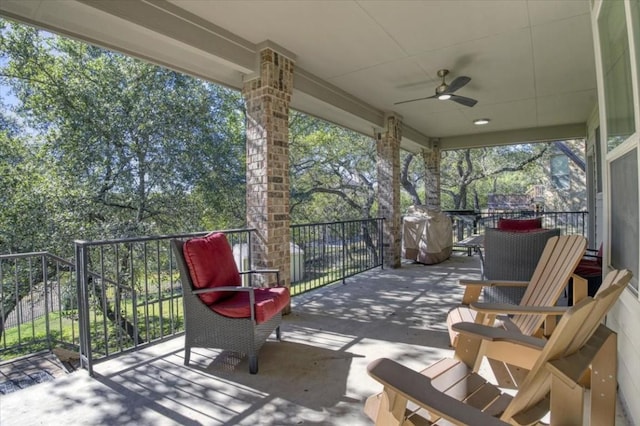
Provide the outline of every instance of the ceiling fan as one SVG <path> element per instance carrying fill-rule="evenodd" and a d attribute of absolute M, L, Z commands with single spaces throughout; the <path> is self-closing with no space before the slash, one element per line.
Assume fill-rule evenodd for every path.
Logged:
<path fill-rule="evenodd" d="M 394 103 L 395 105 L 428 99 L 436 98 L 440 100 L 451 100 L 465 106 L 472 107 L 477 103 L 477 100 L 462 96 L 456 95 L 453 93 L 466 85 L 471 79 L 471 78 L 464 76 L 457 77 L 450 84 L 446 84 L 445 77 L 449 74 L 449 70 L 443 69 L 437 72 L 438 77 L 442 78 L 442 81 L 440 85 L 436 87 L 435 95 L 414 99 L 402 101 Z"/>

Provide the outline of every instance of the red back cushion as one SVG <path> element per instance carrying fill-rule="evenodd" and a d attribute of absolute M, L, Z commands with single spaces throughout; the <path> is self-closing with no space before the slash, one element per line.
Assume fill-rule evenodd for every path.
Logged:
<path fill-rule="evenodd" d="M 185 242 L 183 246 L 183 252 L 194 286 L 199 289 L 226 286 L 241 286 L 241 278 L 234 260 L 231 248 L 224 234 L 220 233 L 214 233 L 201 238 L 194 238 Z M 216 292 L 198 295 L 205 304 L 210 305 L 233 294 L 233 292 Z"/>
<path fill-rule="evenodd" d="M 512 231 L 529 231 L 529 230 L 542 228 L 542 219 L 540 216 L 539 218 L 527 219 L 510 219 L 500 218 L 498 222 L 497 228 L 501 230 Z"/>

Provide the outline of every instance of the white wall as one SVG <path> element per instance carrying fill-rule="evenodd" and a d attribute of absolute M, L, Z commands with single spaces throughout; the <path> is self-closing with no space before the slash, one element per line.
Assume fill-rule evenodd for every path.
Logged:
<path fill-rule="evenodd" d="M 634 425 L 640 425 L 640 369 L 640 301 L 629 289 L 622 294 L 620 301 L 616 304 L 607 317 L 606 322 L 607 326 L 618 333 L 618 372 L 619 394 L 629 418 Z"/>

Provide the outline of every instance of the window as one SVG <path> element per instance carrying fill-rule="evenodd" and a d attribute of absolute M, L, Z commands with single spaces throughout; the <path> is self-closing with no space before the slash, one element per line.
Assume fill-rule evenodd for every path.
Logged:
<path fill-rule="evenodd" d="M 601 194 L 603 190 L 602 177 L 602 159 L 601 140 L 600 127 L 598 126 L 595 131 L 595 144 L 596 160 L 595 170 L 596 176 L 596 192 Z"/>
<path fill-rule="evenodd" d="M 638 185 L 638 149 L 634 149 L 611 162 L 611 183 L 611 205 L 616 207 L 611 214 L 611 265 L 617 269 L 628 268 L 637 276 L 639 269 L 639 253 L 638 241 L 640 237 L 639 226 L 640 221 L 638 209 L 639 198 Z M 638 291 L 638 280 L 636 279 L 631 282 L 633 287 Z"/>
<path fill-rule="evenodd" d="M 636 67 L 637 73 L 640 73 L 640 0 L 631 1 L 630 5 L 633 35 L 634 43 L 635 47 Z M 638 94 L 640 98 L 640 82 L 638 82 Z"/>
<path fill-rule="evenodd" d="M 559 189 L 566 190 L 570 189 L 570 172 L 568 158 L 564 153 L 559 155 L 554 155 L 551 159 L 550 170 L 551 168 L 551 181 L 554 188 Z"/>
<path fill-rule="evenodd" d="M 602 9 L 598 19 L 598 26 L 600 42 L 604 87 L 606 124 L 607 128 L 607 150 L 610 151 L 619 145 L 635 132 L 635 120 L 633 98 L 630 52 L 625 14 L 625 3 L 621 1 L 603 1 Z"/>

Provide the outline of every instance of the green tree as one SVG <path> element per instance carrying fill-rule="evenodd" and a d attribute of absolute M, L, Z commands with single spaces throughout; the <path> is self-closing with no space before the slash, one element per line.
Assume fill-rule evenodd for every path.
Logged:
<path fill-rule="evenodd" d="M 443 209 L 473 209 L 477 210 L 486 205 L 488 193 L 526 193 L 530 186 L 538 182 L 544 170 L 538 163 L 549 149 L 549 144 L 534 144 L 514 145 L 489 148 L 466 149 L 443 152 L 441 162 L 441 188 Z M 421 162 L 413 161 L 417 155 L 411 153 L 402 153 L 401 183 L 407 195 L 404 197 L 403 204 L 422 204 L 419 188 L 424 186 L 424 169 Z"/>
<path fill-rule="evenodd" d="M 481 205 L 486 205 L 486 195 L 491 192 L 506 193 L 525 193 L 534 180 L 526 179 L 509 179 L 515 177 L 509 173 L 520 172 L 530 172 L 538 160 L 543 157 L 548 148 L 548 144 L 523 144 L 486 148 L 468 149 L 444 152 L 441 169 L 441 182 L 444 207 L 454 209 L 471 209 L 480 210 Z M 482 191 L 478 190 L 481 185 L 488 182 L 494 187 L 489 190 L 486 185 Z M 498 185 L 505 181 L 505 185 L 502 189 Z"/>
<path fill-rule="evenodd" d="M 19 136 L 20 128 L 15 121 L 0 111 L 0 203 L 4 206 L 0 210 L 0 253 L 17 253 L 52 248 L 50 239 L 41 231 L 45 229 L 51 229 L 51 197 L 49 196 L 51 184 L 48 178 L 47 169 L 48 162 L 45 154 Z"/>
<path fill-rule="evenodd" d="M 293 111 L 290 122 L 290 149 L 291 213 L 293 222 L 326 221 L 367 218 L 373 217 L 377 194 L 376 150 L 374 140 L 357 133 Z"/>
<path fill-rule="evenodd" d="M 12 86 L 19 101 L 16 112 L 30 128 L 42 136 L 48 153 L 53 156 L 53 168 L 65 198 L 61 203 L 71 213 L 69 227 L 75 231 L 75 238 L 106 238 L 201 229 L 202 223 L 235 224 L 244 221 L 244 213 L 236 200 L 244 185 L 243 105 L 239 94 L 179 73 L 92 46 L 44 33 L 29 27 L 5 24 L 0 41 L 2 83 Z"/>
<path fill-rule="evenodd" d="M 244 111 L 240 94 L 181 74 L 92 46 L 48 34 L 26 26 L 0 21 L 0 86 L 12 88 L 17 100 L 13 106 L 4 105 L 0 133 L 0 187 L 5 207 L 0 214 L 0 243 L 2 252 L 48 250 L 60 255 L 69 254 L 70 240 L 112 238 L 202 230 L 205 226 L 226 227 L 244 223 L 244 184 Z M 24 295 L 4 291 L 3 310 L 5 318 Z M 103 289 L 97 284 L 93 290 L 95 297 L 106 300 Z M 105 315 L 115 321 L 114 308 L 106 305 Z M 123 322 L 119 326 L 133 337 L 131 324 Z M 129 264 L 126 253 L 119 259 L 125 272 Z M 10 109 L 17 119 L 12 123 L 4 112 Z"/>

